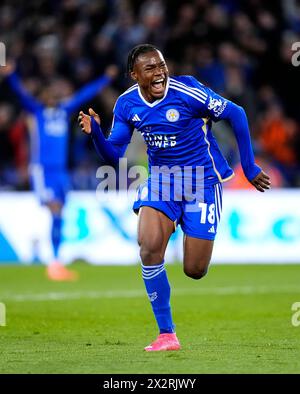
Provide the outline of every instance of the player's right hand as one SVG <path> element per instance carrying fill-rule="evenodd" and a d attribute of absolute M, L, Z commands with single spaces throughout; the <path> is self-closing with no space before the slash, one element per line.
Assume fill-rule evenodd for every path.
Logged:
<path fill-rule="evenodd" d="M 263 171 L 261 171 L 251 182 L 251 183 L 258 191 L 263 192 L 271 187 L 270 177 Z"/>
<path fill-rule="evenodd" d="M 86 134 L 90 134 L 91 132 L 91 117 L 93 117 L 96 122 L 100 125 L 100 119 L 99 115 L 95 113 L 95 111 L 91 108 L 89 108 L 89 115 L 86 114 L 82 111 L 79 112 L 78 121 L 82 131 L 86 133 Z"/>
<path fill-rule="evenodd" d="M 4 77 L 6 77 L 10 75 L 15 71 L 16 67 L 15 63 L 11 60 L 8 60 L 5 66 L 1 66 L 0 69 L 0 75 Z"/>

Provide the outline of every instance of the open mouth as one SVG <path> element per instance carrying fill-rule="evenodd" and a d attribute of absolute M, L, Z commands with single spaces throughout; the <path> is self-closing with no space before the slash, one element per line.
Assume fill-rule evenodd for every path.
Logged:
<path fill-rule="evenodd" d="M 165 78 L 161 78 L 151 83 L 152 91 L 156 93 L 156 94 L 160 94 L 164 93 L 165 87 Z"/>

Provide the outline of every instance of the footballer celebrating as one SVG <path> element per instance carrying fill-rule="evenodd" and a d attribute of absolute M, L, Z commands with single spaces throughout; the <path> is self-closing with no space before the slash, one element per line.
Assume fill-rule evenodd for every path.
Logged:
<path fill-rule="evenodd" d="M 171 292 L 164 264 L 164 256 L 169 239 L 178 223 L 184 232 L 183 268 L 186 275 L 194 279 L 201 279 L 206 273 L 210 262 L 222 206 L 222 183 L 233 177 L 234 173 L 220 151 L 211 129 L 213 123 L 224 119 L 229 121 L 237 141 L 244 173 L 249 182 L 260 192 L 270 188 L 270 178 L 255 162 L 247 119 L 243 108 L 217 94 L 191 76 L 182 76 L 170 77 L 166 63 L 162 54 L 157 48 L 149 44 L 142 44 L 132 49 L 128 56 L 127 72 L 136 83 L 120 96 L 115 105 L 111 134 L 107 140 L 100 129 L 100 118 L 91 108 L 88 115 L 81 111 L 78 118 L 82 130 L 91 136 L 98 153 L 107 164 L 117 166 L 131 140 L 134 129 L 141 133 L 148 148 L 149 179 L 139 187 L 138 197 L 133 206 L 134 211 L 139 213 L 138 230 L 138 240 L 142 265 L 142 275 L 146 289 L 159 330 L 159 336 L 144 350 L 153 351 L 180 350 L 180 344 L 176 334 L 171 312 L 170 299 Z M 200 183 L 202 192 L 192 199 L 193 193 L 188 195 L 183 192 L 182 182 L 176 182 L 178 173 L 185 174 L 184 168 L 193 169 L 189 178 L 190 190 L 195 190 Z M 173 177 L 169 177 L 170 194 L 162 192 L 164 170 L 161 177 L 154 173 L 157 168 L 174 169 Z"/>
<path fill-rule="evenodd" d="M 9 85 L 19 99 L 22 106 L 30 115 L 28 119 L 30 139 L 30 149 L 31 155 L 29 168 L 32 187 L 41 203 L 49 209 L 51 216 L 51 242 L 53 251 L 51 260 L 47 262 L 46 274 L 49 279 L 55 281 L 72 281 L 78 279 L 78 274 L 66 268 L 59 260 L 59 252 L 62 241 L 63 217 L 62 213 L 70 183 L 67 165 L 68 131 L 68 117 L 83 104 L 94 97 L 114 79 L 118 71 L 116 66 L 112 65 L 107 68 L 104 75 L 87 84 L 68 98 L 64 98 L 56 82 L 51 82 L 42 88 L 39 99 L 31 95 L 23 86 L 16 70 L 16 65 L 10 61 L 5 67 L 1 67 L 0 74 L 6 77 Z"/>

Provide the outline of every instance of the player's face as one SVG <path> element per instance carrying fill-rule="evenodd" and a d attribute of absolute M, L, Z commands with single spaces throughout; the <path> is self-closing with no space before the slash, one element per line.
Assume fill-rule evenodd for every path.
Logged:
<path fill-rule="evenodd" d="M 138 82 L 140 88 L 143 95 L 147 101 L 152 102 L 163 97 L 166 89 L 167 79 L 169 74 L 167 66 L 165 61 L 161 52 L 155 50 L 155 51 L 139 55 L 135 63 L 133 71 L 131 74 L 131 77 Z"/>
<path fill-rule="evenodd" d="M 42 92 L 40 99 L 42 102 L 46 107 L 53 107 L 57 106 L 58 102 L 54 89 L 51 87 L 46 87 Z"/>

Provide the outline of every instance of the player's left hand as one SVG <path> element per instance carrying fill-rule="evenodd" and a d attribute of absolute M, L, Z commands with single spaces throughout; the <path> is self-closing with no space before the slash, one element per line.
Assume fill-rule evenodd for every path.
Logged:
<path fill-rule="evenodd" d="M 258 191 L 263 192 L 267 189 L 270 189 L 271 184 L 270 179 L 270 177 L 263 171 L 261 171 L 251 182 L 251 183 Z"/>
<path fill-rule="evenodd" d="M 86 114 L 82 111 L 79 112 L 78 121 L 82 131 L 86 133 L 86 134 L 90 134 L 91 132 L 91 118 L 92 116 L 99 125 L 100 125 L 101 121 L 99 115 L 91 108 L 89 108 L 89 115 Z"/>
<path fill-rule="evenodd" d="M 79 112 L 78 121 L 82 131 L 86 133 L 86 134 L 90 134 L 91 132 L 91 117 L 82 111 Z"/>

